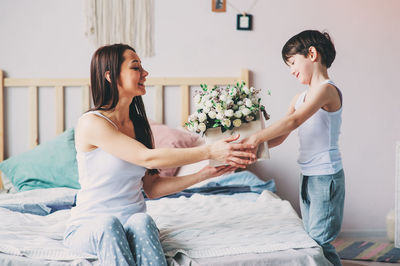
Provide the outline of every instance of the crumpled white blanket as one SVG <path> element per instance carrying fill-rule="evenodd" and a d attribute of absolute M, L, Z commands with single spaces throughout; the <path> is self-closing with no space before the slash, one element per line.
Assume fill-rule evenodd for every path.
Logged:
<path fill-rule="evenodd" d="M 302 222 L 288 201 L 282 200 L 269 191 L 264 191 L 259 197 L 256 202 L 241 200 L 233 197 L 207 196 L 196 194 L 190 198 L 184 198 L 172 199 L 166 198 L 156 201 L 148 202 L 148 212 L 154 219 L 160 231 L 162 244 L 165 254 L 173 257 L 176 253 L 181 252 L 193 258 L 200 258 L 221 256 L 237 254 L 269 252 L 297 248 L 305 248 L 318 246 L 316 242 L 307 235 L 303 228 Z"/>
<path fill-rule="evenodd" d="M 154 201 L 147 201 L 148 213 L 152 216 L 160 230 L 162 245 L 167 256 L 174 256 L 177 252 L 182 252 L 194 258 L 199 258 L 248 253 L 267 252 L 296 248 L 314 247 L 318 245 L 304 232 L 300 219 L 288 202 L 274 197 L 272 192 L 266 191 L 261 194 L 256 202 L 238 199 L 233 197 L 215 195 L 211 196 L 195 195 L 190 198 L 166 198 Z M 39 259 L 58 260 L 96 259 L 91 254 L 77 253 L 63 246 L 62 241 L 65 228 L 65 223 L 70 214 L 70 210 L 63 210 L 44 216 L 16 212 L 0 207 L 0 252 Z M 8 196 L 0 197 L 0 202 L 11 201 L 6 197 L 13 197 L 12 202 L 21 201 L 39 202 L 46 197 L 42 192 L 38 191 L 31 193 L 29 197 L 15 196 Z M 60 200 L 55 194 L 70 197 L 74 191 L 67 191 L 64 195 L 59 191 L 52 194 L 53 200 Z"/>

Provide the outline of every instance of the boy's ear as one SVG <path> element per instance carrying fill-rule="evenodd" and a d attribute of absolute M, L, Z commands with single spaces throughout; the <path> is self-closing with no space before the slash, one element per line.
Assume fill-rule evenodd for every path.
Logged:
<path fill-rule="evenodd" d="M 106 71 L 105 73 L 105 77 L 109 83 L 111 83 L 110 72 L 111 71 Z"/>
<path fill-rule="evenodd" d="M 313 62 L 317 60 L 318 56 L 318 52 L 316 48 L 314 46 L 310 46 L 312 47 L 309 47 L 309 52 L 308 50 L 310 58 Z"/>

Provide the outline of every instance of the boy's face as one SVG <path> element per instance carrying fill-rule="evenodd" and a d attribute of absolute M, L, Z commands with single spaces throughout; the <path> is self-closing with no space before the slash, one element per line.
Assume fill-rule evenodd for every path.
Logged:
<path fill-rule="evenodd" d="M 302 85 L 303 84 L 309 85 L 310 84 L 313 71 L 313 69 L 312 65 L 313 61 L 311 60 L 310 56 L 305 57 L 304 55 L 299 54 L 295 54 L 288 59 L 288 66 L 289 64 L 291 74 L 295 76 L 299 81 Z"/>

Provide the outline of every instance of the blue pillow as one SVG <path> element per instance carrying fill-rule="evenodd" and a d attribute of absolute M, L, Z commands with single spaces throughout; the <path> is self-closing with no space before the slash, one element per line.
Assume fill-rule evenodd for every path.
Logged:
<path fill-rule="evenodd" d="M 0 163 L 0 169 L 7 177 L 18 191 L 23 191 L 41 188 L 66 187 L 80 189 L 80 185 L 78 179 L 78 172 L 76 158 L 76 154 L 74 138 L 74 129 L 72 128 L 67 130 L 62 134 L 50 141 L 42 144 L 27 152 L 11 157 Z"/>
<path fill-rule="evenodd" d="M 258 189 L 264 190 L 266 189 L 276 193 L 276 189 L 275 180 L 271 179 L 267 181 L 262 180 L 256 175 L 249 171 L 243 171 L 227 175 L 223 175 L 214 179 L 205 186 L 216 186 L 214 185 L 223 186 L 233 186 L 238 185 L 249 186 L 253 190 L 260 190 Z"/>

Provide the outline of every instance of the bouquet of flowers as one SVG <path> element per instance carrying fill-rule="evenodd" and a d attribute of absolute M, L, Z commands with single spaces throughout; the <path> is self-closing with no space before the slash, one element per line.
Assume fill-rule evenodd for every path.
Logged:
<path fill-rule="evenodd" d="M 215 86 L 211 89 L 207 85 L 201 84 L 201 90 L 195 92 L 194 100 L 197 110 L 197 111 L 189 116 L 188 121 L 185 125 L 189 131 L 200 134 L 204 134 L 209 128 L 221 128 L 222 133 L 228 130 L 241 127 L 242 124 L 257 120 L 260 116 L 261 111 L 264 115 L 265 119 L 268 120 L 269 116 L 266 111 L 264 106 L 260 103 L 261 99 L 258 95 L 261 90 L 253 88 L 255 87 L 248 88 L 244 82 L 224 87 Z"/>

